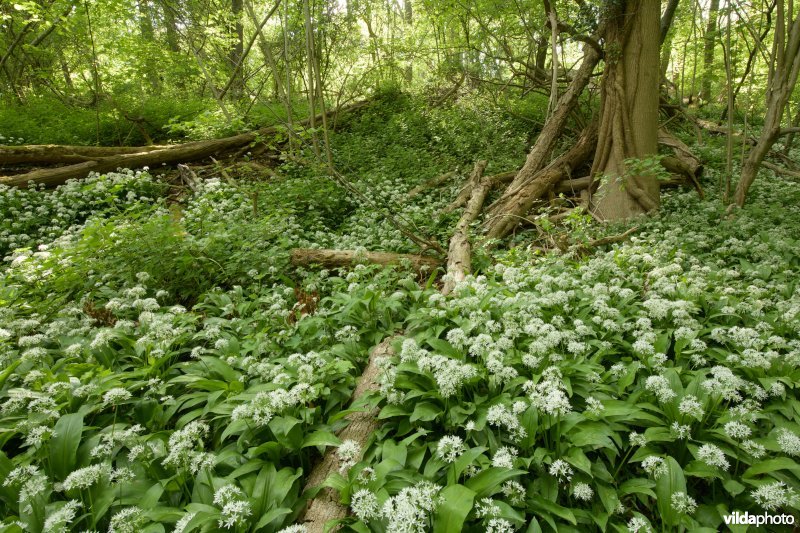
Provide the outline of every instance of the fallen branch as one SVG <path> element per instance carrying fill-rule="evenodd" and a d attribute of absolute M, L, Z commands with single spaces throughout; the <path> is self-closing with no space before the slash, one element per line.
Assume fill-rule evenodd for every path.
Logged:
<path fill-rule="evenodd" d="M 444 210 L 445 214 L 451 212 L 467 203 L 471 196 L 473 189 L 479 185 L 481 181 L 483 172 L 487 164 L 487 161 L 478 161 L 465 184 L 459 192 L 455 200 L 448 205 Z"/>
<path fill-rule="evenodd" d="M 225 138 L 201 141 L 163 147 L 133 147 L 113 148 L 124 152 L 110 155 L 96 155 L 89 158 L 88 153 L 105 153 L 109 151 L 92 152 L 102 147 L 86 147 L 86 151 L 81 152 L 80 157 L 86 158 L 81 162 L 57 168 L 41 169 L 12 176 L 0 177 L 0 184 L 11 186 L 27 187 L 29 183 L 43 184 L 49 187 L 60 185 L 70 179 L 84 178 L 91 172 L 103 173 L 123 168 L 137 169 L 146 166 L 151 167 L 196 161 L 243 147 L 267 136 L 280 132 L 281 126 L 273 126 Z M 367 105 L 369 101 L 362 101 L 342 109 L 328 112 L 329 115 L 356 110 Z M 29 147 L 36 153 L 48 153 L 49 150 L 38 147 Z M 18 158 L 22 147 L 13 147 Z M 77 156 L 74 154 L 66 156 L 73 162 Z M 311 119 L 307 119 L 300 124 L 307 124 Z M 37 160 L 30 163 L 41 163 Z M 134 152 L 128 150 L 139 150 Z"/>
<path fill-rule="evenodd" d="M 427 256 L 381 252 L 365 252 L 350 250 L 320 249 L 294 248 L 290 253 L 290 262 L 296 266 L 308 266 L 314 264 L 329 268 L 334 268 L 350 266 L 361 263 L 368 263 L 386 266 L 400 264 L 405 261 L 409 261 L 413 269 L 419 273 L 432 271 L 439 267 L 441 263 L 438 259 Z"/>
<path fill-rule="evenodd" d="M 305 524 L 307 533 L 323 533 L 327 522 L 347 517 L 348 508 L 340 504 L 336 492 L 329 487 L 319 488 L 330 475 L 340 472 L 341 464 L 335 450 L 331 449 L 324 455 L 322 460 L 312 469 L 306 481 L 304 493 L 311 497 L 308 507 L 298 521 Z M 366 368 L 358 381 L 350 402 L 350 407 L 356 406 L 365 394 L 378 389 L 378 381 L 380 360 L 394 355 L 390 343 L 393 337 L 387 337 L 373 349 Z M 367 411 L 354 411 L 346 415 L 344 419 L 349 424 L 337 434 L 341 441 L 354 440 L 362 450 L 370 436 L 379 427 L 378 408 Z"/>
<path fill-rule="evenodd" d="M 456 173 L 455 171 L 451 171 L 432 178 L 415 187 L 409 191 L 407 198 L 410 199 L 415 197 L 421 193 L 430 189 L 435 188 L 455 177 Z"/>
<path fill-rule="evenodd" d="M 477 161 L 470 177 L 470 196 L 465 209 L 457 224 L 449 245 L 447 264 L 447 279 L 442 289 L 442 294 L 447 295 L 452 291 L 456 284 L 462 281 L 471 270 L 471 247 L 469 239 L 469 229 L 472 222 L 478 217 L 492 182 L 481 177 L 487 163 L 486 161 Z"/>
<path fill-rule="evenodd" d="M 763 161 L 762 166 L 771 170 L 779 174 L 795 178 L 800 178 L 800 172 L 787 169 L 784 168 L 767 161 Z"/>

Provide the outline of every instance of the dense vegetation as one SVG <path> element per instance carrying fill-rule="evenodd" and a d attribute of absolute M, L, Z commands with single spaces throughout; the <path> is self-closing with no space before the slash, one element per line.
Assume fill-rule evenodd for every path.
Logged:
<path fill-rule="evenodd" d="M 0 6 L 0 237 L 0 532 L 322 532 L 314 504 L 327 501 L 339 514 L 326 525 L 356 532 L 756 531 L 726 522 L 734 512 L 800 518 L 800 194 L 796 79 L 800 58 L 800 15 L 782 2 L 663 2 L 660 62 L 637 41 L 658 23 L 653 4 L 643 1 L 393 2 L 99 1 L 29 1 Z M 260 129 L 241 144 L 180 161 L 36 183 L 39 173 L 109 161 L 80 147 L 120 148 L 144 157 Z M 350 251 L 355 259 L 343 268 L 297 262 L 298 250 Z M 387 266 L 367 259 L 375 251 L 438 261 L 439 267 L 417 267 L 408 257 Z M 354 414 L 370 421 L 369 430 L 354 435 Z M 354 100 L 362 103 L 336 116 L 324 113 Z"/>

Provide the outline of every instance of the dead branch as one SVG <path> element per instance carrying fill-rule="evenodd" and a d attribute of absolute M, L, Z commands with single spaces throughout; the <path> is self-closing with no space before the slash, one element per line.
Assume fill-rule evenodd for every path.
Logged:
<path fill-rule="evenodd" d="M 481 181 L 483 172 L 487 164 L 487 161 L 478 161 L 476 164 L 467 181 L 460 191 L 455 200 L 444 209 L 444 213 L 449 213 L 462 206 L 465 205 L 472 195 L 473 189 L 479 185 Z"/>
<path fill-rule="evenodd" d="M 477 219 L 491 185 L 491 180 L 480 178 L 488 162 L 482 160 L 476 163 L 470 178 L 470 197 L 462 215 L 457 224 L 449 245 L 447 264 L 447 273 L 448 277 L 441 292 L 446 295 L 452 291 L 456 284 L 464 280 L 465 276 L 471 271 L 471 247 L 469 237 L 469 229 L 472 222 Z"/>

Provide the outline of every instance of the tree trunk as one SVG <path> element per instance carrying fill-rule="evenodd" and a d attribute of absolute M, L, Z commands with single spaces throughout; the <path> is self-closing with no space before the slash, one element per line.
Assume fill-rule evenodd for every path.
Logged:
<path fill-rule="evenodd" d="M 737 185 L 734 198 L 736 203 L 740 208 L 744 205 L 749 189 L 755 179 L 762 162 L 781 133 L 781 122 L 784 114 L 784 110 L 796 84 L 800 70 L 800 13 L 794 14 L 794 20 L 790 19 L 788 28 L 785 19 L 785 6 L 783 0 L 779 0 L 777 14 L 770 75 L 767 86 L 767 108 L 762 131 L 755 144 L 748 154 L 743 166 L 740 180 Z"/>
<path fill-rule="evenodd" d="M 234 41 L 229 55 L 229 59 L 233 72 L 233 76 L 235 80 L 231 86 L 231 92 L 234 97 L 241 97 L 244 87 L 244 66 L 240 64 L 243 60 L 244 45 L 243 40 L 243 25 L 242 20 L 243 0 L 231 0 L 231 9 L 233 20 L 233 29 Z"/>
<path fill-rule="evenodd" d="M 601 105 L 598 143 L 591 174 L 596 178 L 604 176 L 597 194 L 593 199 L 591 208 L 594 216 L 603 220 L 620 220 L 651 211 L 659 206 L 659 186 L 655 176 L 628 174 L 626 159 L 643 159 L 657 155 L 659 106 L 659 42 L 651 36 L 659 34 L 659 3 L 648 0 L 627 0 L 620 11 L 613 14 L 607 25 L 606 50 L 606 65 L 601 92 Z"/>
<path fill-rule="evenodd" d="M 711 89 L 715 47 L 717 38 L 717 19 L 719 8 L 720 0 L 711 0 L 709 11 L 709 16 L 704 37 L 704 46 L 703 65 L 704 65 L 701 95 L 703 102 L 708 102 L 711 97 Z"/>

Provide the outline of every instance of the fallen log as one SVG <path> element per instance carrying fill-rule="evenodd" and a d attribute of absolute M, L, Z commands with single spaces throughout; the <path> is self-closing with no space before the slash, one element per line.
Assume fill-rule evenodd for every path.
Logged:
<path fill-rule="evenodd" d="M 525 182 L 516 187 L 513 182 L 502 196 L 490 206 L 489 213 L 490 217 L 485 224 L 487 238 L 502 238 L 513 230 L 530 209 L 533 204 L 559 182 L 571 176 L 572 172 L 585 163 L 594 152 L 597 141 L 597 124 L 594 120 L 583 132 L 577 142 L 566 152 L 554 160 L 544 168 L 530 176 Z"/>
<path fill-rule="evenodd" d="M 54 145 L 0 146 L 0 166 L 26 164 L 61 164 L 80 163 L 107 157 L 121 155 L 156 151 L 174 147 L 175 145 L 108 147 L 102 146 L 86 146 Z"/>
<path fill-rule="evenodd" d="M 779 166 L 767 161 L 763 161 L 762 166 L 771 170 L 776 173 L 795 178 L 800 178 L 800 172 L 787 169 Z"/>
<path fill-rule="evenodd" d="M 456 284 L 462 281 L 471 270 L 471 247 L 469 237 L 469 229 L 471 224 L 478 216 L 491 186 L 491 179 L 482 179 L 482 174 L 487 164 L 487 161 L 477 161 L 470 177 L 470 197 L 462 215 L 457 224 L 450 241 L 447 262 L 447 278 L 442 289 L 442 294 L 447 295 L 452 291 Z"/>
<path fill-rule="evenodd" d="M 440 175 L 430 179 L 415 187 L 409 191 L 407 198 L 410 199 L 429 189 L 437 187 L 455 177 L 456 173 L 454 170 Z"/>
<path fill-rule="evenodd" d="M 444 210 L 445 214 L 451 212 L 467 203 L 471 196 L 473 189 L 479 185 L 482 179 L 482 175 L 488 162 L 484 161 L 478 161 L 465 184 L 459 192 L 455 200 L 448 205 Z"/>
<path fill-rule="evenodd" d="M 433 257 L 409 254 L 346 250 L 294 248 L 290 253 L 290 262 L 296 266 L 308 266 L 314 264 L 329 268 L 334 268 L 350 266 L 361 263 L 368 263 L 386 266 L 396 265 L 408 260 L 416 272 L 431 272 L 440 266 L 441 262 Z"/>
<path fill-rule="evenodd" d="M 133 169 L 190 162 L 238 149 L 255 142 L 266 136 L 278 133 L 281 127 L 272 126 L 254 131 L 240 134 L 226 138 L 192 142 L 153 149 L 153 147 L 127 147 L 127 149 L 136 149 L 141 151 L 99 156 L 81 162 L 61 167 L 35 170 L 27 173 L 4 177 L 0 177 L 0 184 L 21 187 L 27 187 L 29 183 L 40 184 L 50 187 L 60 185 L 70 179 L 84 178 L 91 172 L 103 173 L 122 168 L 129 168 Z M 361 101 L 341 109 L 329 111 L 328 115 L 333 116 L 338 113 L 353 111 L 367 105 L 369 101 Z M 311 119 L 306 119 L 298 124 L 307 124 Z"/>
<path fill-rule="evenodd" d="M 311 499 L 305 511 L 298 521 L 306 526 L 307 533 L 324 533 L 325 524 L 333 520 L 339 520 L 347 516 L 348 510 L 346 506 L 341 505 L 335 490 L 328 487 L 319 488 L 331 474 L 340 472 L 341 462 L 334 450 L 329 450 L 311 471 L 306 481 L 304 492 Z M 357 405 L 365 394 L 378 389 L 378 378 L 380 370 L 380 360 L 394 355 L 390 343 L 393 337 L 388 337 L 373 349 L 367 366 L 359 379 L 350 403 L 350 408 Z M 355 441 L 363 451 L 365 445 L 370 436 L 379 427 L 378 408 L 367 411 L 354 411 L 345 416 L 348 425 L 337 434 L 338 438 L 343 441 L 350 440 Z"/>

